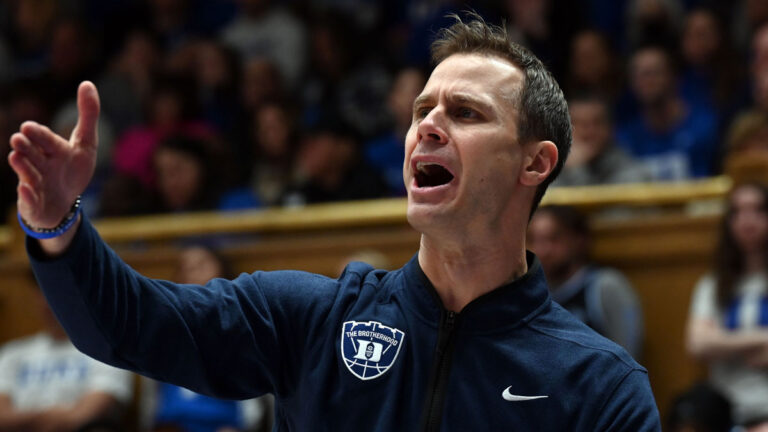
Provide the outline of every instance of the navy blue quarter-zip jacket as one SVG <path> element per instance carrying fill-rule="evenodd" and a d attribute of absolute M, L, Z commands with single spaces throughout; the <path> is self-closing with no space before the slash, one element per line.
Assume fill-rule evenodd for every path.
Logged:
<path fill-rule="evenodd" d="M 208 395 L 226 398 L 251 398 L 268 392 L 276 395 L 276 431 L 659 431 L 658 413 L 645 371 L 624 350 L 586 327 L 550 299 L 540 263 L 532 254 L 528 254 L 528 274 L 473 301 L 459 313 L 446 311 L 415 258 L 398 271 L 381 271 L 361 263 L 350 264 L 338 279 L 294 271 L 244 273 L 232 281 L 216 279 L 204 286 L 182 285 L 143 277 L 126 265 L 105 245 L 85 218 L 68 252 L 54 260 L 45 258 L 34 240 L 27 245 L 36 276 L 55 313 L 78 349 L 99 360 Z"/>

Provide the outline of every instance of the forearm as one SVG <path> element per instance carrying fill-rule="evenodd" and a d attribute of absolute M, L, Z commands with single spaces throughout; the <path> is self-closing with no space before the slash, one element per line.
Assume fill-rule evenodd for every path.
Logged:
<path fill-rule="evenodd" d="M 702 360 L 712 360 L 745 356 L 749 353 L 768 345 L 768 331 L 763 330 L 730 332 L 724 330 L 712 321 L 698 319 L 688 324 L 687 347 L 690 354 Z"/>

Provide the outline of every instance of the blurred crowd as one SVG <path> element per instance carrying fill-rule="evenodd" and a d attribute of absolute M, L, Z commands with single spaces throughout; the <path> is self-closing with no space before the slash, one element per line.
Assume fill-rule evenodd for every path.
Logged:
<path fill-rule="evenodd" d="M 96 177 L 83 198 L 91 216 L 115 216 L 159 212 L 249 208 L 402 195 L 403 138 L 410 124 L 413 98 L 419 93 L 430 71 L 429 44 L 436 31 L 445 25 L 448 13 L 472 8 L 492 22 L 508 24 L 515 40 L 530 48 L 550 67 L 569 98 L 574 126 L 574 148 L 558 185 L 677 180 L 719 174 L 732 152 L 762 151 L 768 131 L 768 26 L 768 7 L 764 1 L 664 0 L 589 0 L 561 2 L 550 0 L 484 0 L 466 3 L 453 0 L 342 1 L 338 0 L 124 0 L 105 2 L 92 0 L 9 0 L 0 4 L 0 151 L 8 153 L 8 137 L 25 120 L 38 120 L 67 137 L 76 122 L 75 91 L 80 80 L 94 80 L 101 94 L 100 150 Z M 0 168 L 0 207 L 8 212 L 14 203 L 16 180 L 5 163 Z"/>
<path fill-rule="evenodd" d="M 8 139 L 24 120 L 35 120 L 68 137 L 78 118 L 73 96 L 80 81 L 93 80 L 100 92 L 102 115 L 99 127 L 100 146 L 95 178 L 83 197 L 90 216 L 122 216 L 152 213 L 305 205 L 320 202 L 402 196 L 403 140 L 412 120 L 412 103 L 430 74 L 429 44 L 436 31 L 449 22 L 445 15 L 471 8 L 493 23 L 505 22 L 515 40 L 528 47 L 548 65 L 567 95 L 574 130 L 572 151 L 555 186 L 686 180 L 723 173 L 734 160 L 768 155 L 768 2 L 763 0 L 482 0 L 466 3 L 453 0 L 113 0 L 8 0 L 0 3 L 0 154 L 8 154 Z M 713 387 L 700 385 L 681 395 L 670 412 L 669 430 L 727 430 L 733 422 L 768 429 L 768 331 L 768 188 L 751 183 L 730 194 L 714 268 L 695 288 L 686 338 L 689 353 L 711 365 Z M 617 271 L 589 261 L 589 222 L 572 207 L 542 207 L 532 219 L 528 235 L 529 246 L 541 259 L 555 299 L 578 317 L 640 358 L 644 313 L 628 280 Z M 0 375 L 0 431 L 10 415 L 12 376 L 23 376 L 33 401 L 49 395 L 50 406 L 36 406 L 35 430 L 62 430 L 61 403 L 49 389 L 52 383 L 71 390 L 75 380 L 83 386 L 79 393 L 60 396 L 65 400 L 103 401 L 71 417 L 71 430 L 122 430 L 111 420 L 115 407 L 129 403 L 131 383 L 124 377 L 99 379 L 100 369 L 77 356 L 53 320 L 47 332 L 8 346 L 0 354 L 7 376 Z M 177 387 L 148 381 L 143 383 L 142 427 L 154 430 L 188 430 L 211 419 L 205 430 L 257 430 L 269 423 L 270 401 L 258 400 L 240 404 L 211 400 Z M 225 261 L 204 247 L 183 252 L 176 281 L 197 284 L 230 274 Z M 15 177 L 5 162 L 0 165 L 0 209 L 8 216 L 16 200 Z M 108 389 L 107 381 L 123 383 Z"/>

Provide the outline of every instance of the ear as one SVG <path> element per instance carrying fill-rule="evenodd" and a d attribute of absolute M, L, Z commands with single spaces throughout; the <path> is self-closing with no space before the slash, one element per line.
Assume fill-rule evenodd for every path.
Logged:
<path fill-rule="evenodd" d="M 522 169 L 519 177 L 521 184 L 528 186 L 536 186 L 542 183 L 554 169 L 559 158 L 557 146 L 551 141 L 543 141 L 533 142 L 526 146 Z"/>

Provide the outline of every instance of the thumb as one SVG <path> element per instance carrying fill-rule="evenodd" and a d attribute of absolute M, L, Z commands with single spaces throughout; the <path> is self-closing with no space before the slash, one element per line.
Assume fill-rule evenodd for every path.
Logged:
<path fill-rule="evenodd" d="M 96 148 L 97 142 L 97 127 L 100 110 L 100 100 L 95 85 L 89 81 L 83 81 L 78 88 L 77 100 L 78 112 L 78 121 L 72 133 L 71 140 L 75 146 Z"/>

